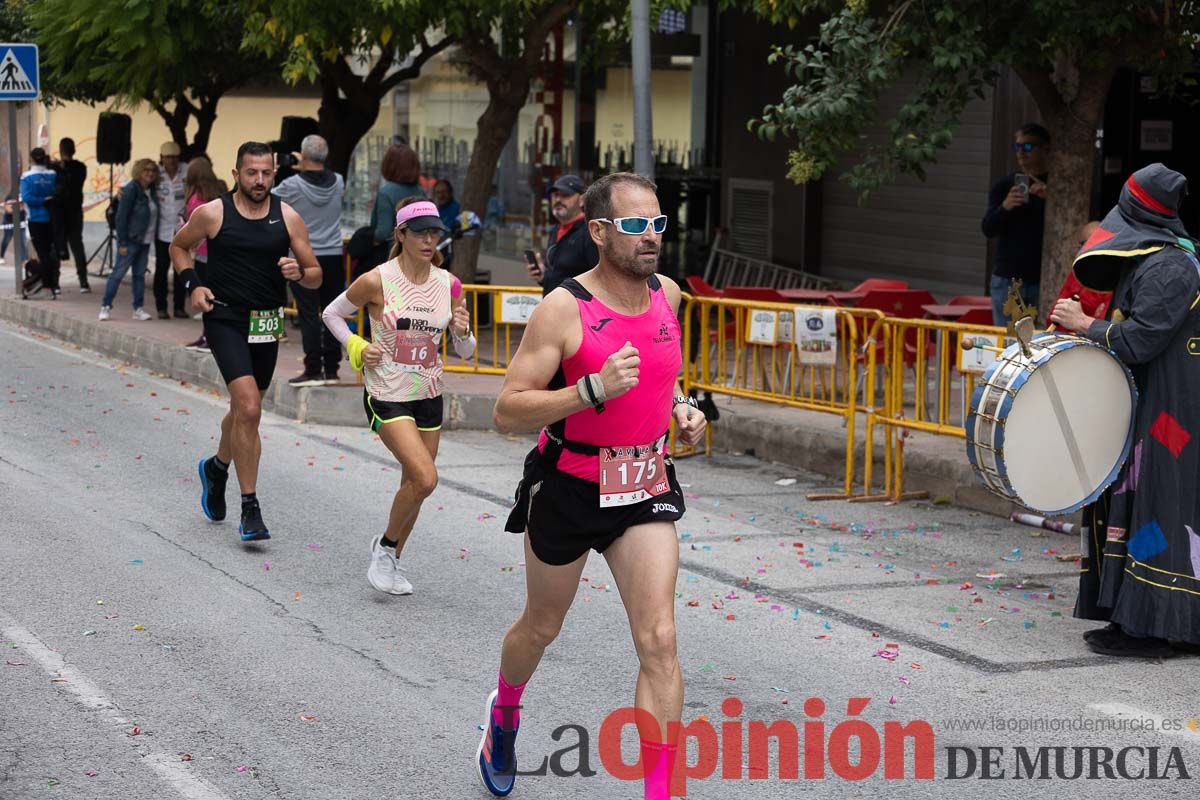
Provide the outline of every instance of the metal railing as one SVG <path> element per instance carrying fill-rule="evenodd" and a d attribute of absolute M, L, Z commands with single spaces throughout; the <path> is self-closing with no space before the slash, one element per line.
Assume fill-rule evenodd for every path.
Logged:
<path fill-rule="evenodd" d="M 775 264 L 714 246 L 710 252 L 703 277 L 706 282 L 717 288 L 739 285 L 781 289 L 799 288 L 806 289 L 836 289 L 838 284 L 830 279 Z"/>
<path fill-rule="evenodd" d="M 859 343 L 873 343 L 885 318 L 881 311 L 796 305 L 688 296 L 684 308 L 684 388 L 832 414 L 843 418 L 846 430 L 844 486 L 841 495 L 814 495 L 809 499 L 853 498 L 857 415 L 865 413 L 866 460 L 863 465 L 863 494 L 869 495 L 872 482 L 875 407 L 859 401 L 859 381 L 864 380 L 863 398 L 874 398 L 877 348 Z"/>

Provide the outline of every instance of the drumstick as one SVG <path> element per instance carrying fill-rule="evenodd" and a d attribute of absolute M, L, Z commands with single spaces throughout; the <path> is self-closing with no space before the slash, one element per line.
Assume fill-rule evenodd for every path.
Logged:
<path fill-rule="evenodd" d="M 978 344 L 973 340 L 964 338 L 961 342 L 960 346 L 965 351 L 969 351 L 977 348 L 983 350 L 994 352 L 999 354 L 1004 352 L 1004 348 L 986 345 Z"/>
<path fill-rule="evenodd" d="M 1050 323 L 1045 330 L 1048 332 L 1053 332 L 1057 330 L 1055 323 Z M 1080 301 L 1080 296 L 1077 294 L 1073 294 L 1070 299 L 1077 302 Z"/>

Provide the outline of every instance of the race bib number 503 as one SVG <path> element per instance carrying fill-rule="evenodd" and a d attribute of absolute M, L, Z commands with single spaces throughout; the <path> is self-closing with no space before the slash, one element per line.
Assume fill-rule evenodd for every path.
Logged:
<path fill-rule="evenodd" d="M 248 343 L 268 343 L 277 341 L 283 333 L 283 308 L 263 310 L 252 310 L 250 314 L 248 336 Z"/>

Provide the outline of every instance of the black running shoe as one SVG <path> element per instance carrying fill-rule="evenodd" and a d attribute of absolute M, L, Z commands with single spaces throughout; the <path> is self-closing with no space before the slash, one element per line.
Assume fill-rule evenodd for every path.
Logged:
<path fill-rule="evenodd" d="M 262 518 L 260 506 L 257 500 L 242 503 L 242 515 L 239 533 L 242 541 L 247 542 L 271 539 L 270 535 Z"/>
<path fill-rule="evenodd" d="M 217 468 L 212 458 L 199 461 L 199 472 L 202 491 L 201 501 L 202 509 L 207 518 L 212 521 L 221 521 L 225 519 L 226 513 L 225 489 L 228 478 L 228 472 Z"/>

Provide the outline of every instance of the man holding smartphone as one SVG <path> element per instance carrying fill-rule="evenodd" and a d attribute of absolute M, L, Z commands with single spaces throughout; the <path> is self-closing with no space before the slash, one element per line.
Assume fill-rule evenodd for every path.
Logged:
<path fill-rule="evenodd" d="M 543 287 L 543 296 L 547 295 L 567 279 L 578 276 L 599 264 L 599 253 L 587 230 L 583 208 L 583 194 L 586 188 L 582 179 L 575 175 L 562 175 L 551 187 L 551 211 L 558 223 L 551 229 L 549 239 L 550 245 L 544 257 L 531 250 L 524 252 L 530 277 Z"/>
<path fill-rule="evenodd" d="M 995 325 L 1006 325 L 1008 321 L 1003 309 L 1012 281 L 1019 278 L 1022 282 L 1021 297 L 1027 304 L 1036 307 L 1039 295 L 1047 174 L 1047 160 L 1050 143 L 1049 132 L 1040 125 L 1032 123 L 1023 126 L 1016 132 L 1013 146 L 1019 171 L 1000 179 L 990 190 L 987 211 L 982 220 L 982 230 L 987 238 L 997 240 L 990 289 Z"/>

